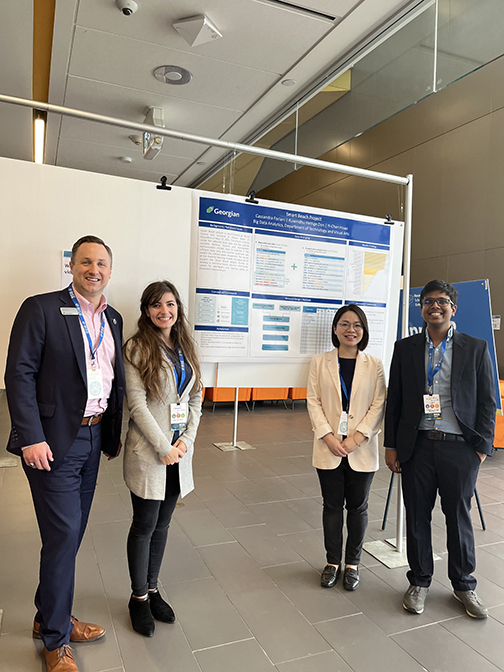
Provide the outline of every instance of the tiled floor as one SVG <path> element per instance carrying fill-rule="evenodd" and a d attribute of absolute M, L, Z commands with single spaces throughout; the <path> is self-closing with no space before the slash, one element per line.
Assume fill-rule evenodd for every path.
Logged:
<path fill-rule="evenodd" d="M 107 627 L 107 637 L 95 643 L 75 646 L 80 672 L 221 672 L 228 669 L 243 672 L 452 672 L 504 670 L 504 450 L 484 463 L 478 485 L 489 529 L 482 531 L 476 511 L 474 517 L 478 565 L 479 593 L 491 610 L 487 621 L 470 620 L 452 596 L 446 574 L 443 516 L 438 507 L 434 514 L 434 546 L 440 557 L 424 614 L 416 617 L 403 611 L 401 596 L 407 586 L 404 568 L 390 570 L 364 553 L 359 590 L 349 594 L 341 588 L 326 590 L 319 587 L 319 572 L 325 563 L 321 529 L 321 504 L 317 479 L 311 464 L 311 428 L 302 402 L 292 411 L 266 404 L 252 413 L 240 412 L 238 439 L 248 441 L 256 450 L 222 453 L 212 444 L 232 439 L 232 408 L 218 408 L 215 414 L 205 410 L 198 435 L 195 461 L 196 489 L 176 511 L 161 576 L 162 588 L 177 613 L 176 625 L 157 623 L 155 636 L 149 640 L 133 632 L 128 615 L 129 584 L 125 553 L 125 542 L 130 520 L 129 494 L 123 483 L 121 461 L 103 462 L 90 522 L 79 556 L 74 611 L 79 619 L 97 622 Z M 0 467 L 0 608 L 3 612 L 0 641 L 0 672 L 43 671 L 40 642 L 32 641 L 30 629 L 34 613 L 33 598 L 37 577 L 39 538 L 26 480 L 20 467 Z M 385 533 L 380 528 L 390 475 L 384 466 L 375 476 L 370 502 L 369 540 L 394 536 L 395 519 L 391 518 Z M 8 424 L 4 398 L 0 402 L 0 440 L 5 440 Z"/>

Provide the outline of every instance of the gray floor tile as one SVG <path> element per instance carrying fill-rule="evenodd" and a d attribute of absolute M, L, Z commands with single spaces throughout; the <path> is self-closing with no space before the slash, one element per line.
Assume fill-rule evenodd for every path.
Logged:
<path fill-rule="evenodd" d="M 255 640 L 248 640 L 214 648 L 195 652 L 195 655 L 201 668 L 202 672 L 222 672 L 226 670 L 238 670 L 241 672 L 272 672 L 276 669 L 268 659 L 264 652 Z"/>
<path fill-rule="evenodd" d="M 351 616 L 321 623 L 316 626 L 318 630 L 354 672 L 391 672 L 392 670 L 400 672 L 425 672 L 424 668 L 420 665 L 363 614 Z"/>
<path fill-rule="evenodd" d="M 125 506 L 119 494 L 100 494 L 96 493 L 94 499 L 89 518 L 89 524 L 124 521 L 131 521 L 131 513 Z"/>
<path fill-rule="evenodd" d="M 186 511 L 182 509 L 177 512 L 177 522 L 194 546 L 198 546 L 228 542 L 233 540 L 233 536 L 229 533 L 209 509 L 198 511 Z"/>
<path fill-rule="evenodd" d="M 490 617 L 475 624 L 474 620 L 465 615 L 458 618 L 442 622 L 440 625 L 492 663 L 502 671 L 504 668 L 504 624 L 500 622 L 492 617 L 492 611 L 490 611 Z M 477 629 L 477 637 L 474 637 L 476 627 Z"/>
<path fill-rule="evenodd" d="M 33 640 L 31 634 L 31 625 L 29 630 L 24 630 L 11 634 L 2 634 L 0 637 L 0 662 L 2 672 L 26 672 L 32 670 L 38 672 L 45 669 L 45 665 L 42 652 L 43 648 L 42 642 Z"/>
<path fill-rule="evenodd" d="M 252 637 L 251 633 L 229 600 L 213 577 L 185 583 L 174 584 L 169 587 L 168 598 L 171 605 L 193 651 L 238 641 Z"/>
<path fill-rule="evenodd" d="M 320 486 L 318 478 L 313 469 L 313 473 L 288 476 L 283 477 L 286 481 L 299 490 L 305 495 L 309 497 L 320 495 Z"/>
<path fill-rule="evenodd" d="M 330 651 L 308 657 L 281 663 L 276 665 L 278 672 L 352 672 L 352 670 L 335 651 Z"/>
<path fill-rule="evenodd" d="M 254 559 L 260 567 L 265 567 L 297 561 L 301 559 L 285 541 L 277 535 L 263 522 L 257 525 L 237 528 L 231 528 L 230 532 L 243 547 Z"/>
<path fill-rule="evenodd" d="M 388 635 L 412 628 L 417 628 L 440 620 L 457 616 L 460 612 L 450 591 L 435 581 L 431 585 L 423 614 L 417 615 L 406 612 L 402 605 L 402 595 L 398 593 L 369 570 L 363 568 L 360 572 L 361 582 L 358 590 L 351 592 L 345 591 L 347 599 L 354 605 L 357 610 L 365 613 L 384 633 Z M 340 583 L 338 589 L 343 590 Z"/>
<path fill-rule="evenodd" d="M 316 571 L 305 562 L 291 564 L 268 568 L 264 570 L 278 587 L 305 617 L 311 624 L 357 613 L 361 611 L 353 605 L 343 594 L 336 590 L 322 588 L 320 584 L 320 573 Z"/>
<path fill-rule="evenodd" d="M 440 624 L 435 624 L 427 627 L 395 635 L 392 639 L 397 643 L 426 669 L 438 672 L 451 672 L 455 669 L 459 672 L 497 672 L 498 669 L 483 656 L 478 653 L 470 646 L 470 642 L 464 642 L 452 634 Z M 480 627 L 481 623 L 472 622 L 473 628 Z"/>
<path fill-rule="evenodd" d="M 207 506 L 221 523 L 227 528 L 259 524 L 261 521 L 250 509 L 236 498 L 234 497 L 221 500 L 208 500 Z"/>
<path fill-rule="evenodd" d="M 249 508 L 261 521 L 266 523 L 276 534 L 286 534 L 313 530 L 311 526 L 304 520 L 299 517 L 283 503 L 279 502 L 268 502 L 270 503 L 250 504 Z"/>
<path fill-rule="evenodd" d="M 249 480 L 227 483 L 226 486 L 229 492 L 230 492 L 244 504 L 249 506 L 253 504 L 273 501 L 270 494 L 265 491 L 259 484 Z"/>
<path fill-rule="evenodd" d="M 160 573 L 160 578 L 164 585 L 209 577 L 211 575 L 209 570 L 201 558 L 199 553 L 193 546 L 176 521 L 172 521 L 169 532 L 167 545 L 163 562 Z"/>
<path fill-rule="evenodd" d="M 297 516 L 309 524 L 314 529 L 322 529 L 322 508 L 319 502 L 311 497 L 307 498 L 294 500 L 290 500 L 283 502 L 283 505 Z"/>
<path fill-rule="evenodd" d="M 317 571 L 321 572 L 326 563 L 326 555 L 324 547 L 323 536 L 322 530 L 309 530 L 311 531 L 294 533 L 283 535 L 284 541 Z"/>
<path fill-rule="evenodd" d="M 207 476 L 203 477 L 195 478 L 195 485 L 198 498 L 203 502 L 212 499 L 221 499 L 226 497 L 230 497 L 230 492 L 226 487 L 211 476 Z"/>

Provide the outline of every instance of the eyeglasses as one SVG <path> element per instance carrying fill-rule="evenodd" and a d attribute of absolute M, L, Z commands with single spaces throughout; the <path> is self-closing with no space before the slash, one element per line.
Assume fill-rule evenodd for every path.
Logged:
<path fill-rule="evenodd" d="M 337 326 L 338 326 L 344 330 L 349 330 L 347 329 L 352 328 L 357 331 L 358 330 L 362 330 L 363 326 L 359 323 L 354 323 L 352 324 L 348 322 L 344 321 L 343 322 L 339 322 Z"/>
<path fill-rule="evenodd" d="M 436 304 L 437 303 L 439 307 L 446 307 L 449 305 L 454 305 L 452 301 L 450 299 L 446 298 L 432 298 L 428 297 L 423 300 L 423 305 L 426 306 L 432 306 Z"/>

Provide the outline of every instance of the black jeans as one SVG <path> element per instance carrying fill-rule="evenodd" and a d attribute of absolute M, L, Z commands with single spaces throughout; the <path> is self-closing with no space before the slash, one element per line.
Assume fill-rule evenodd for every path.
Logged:
<path fill-rule="evenodd" d="M 442 510 L 445 516 L 447 533 L 448 575 L 455 590 L 475 590 L 477 581 L 472 574 L 476 564 L 473 532 L 470 509 L 480 465 L 480 459 L 475 450 L 464 442 L 434 441 L 418 435 L 411 459 L 401 464 L 403 494 L 406 511 L 408 560 L 410 567 L 407 577 L 411 585 L 429 587 L 434 569 L 431 533 L 431 518 L 438 491 Z"/>
<path fill-rule="evenodd" d="M 133 595 L 142 597 L 149 590 L 157 587 L 159 573 L 164 553 L 170 523 L 180 492 L 178 469 L 178 464 L 166 466 L 167 471 L 165 500 L 151 500 L 143 499 L 131 493 L 133 508 L 133 518 L 127 541 L 127 555 Z"/>
<path fill-rule="evenodd" d="M 336 565 L 341 564 L 343 541 L 343 506 L 347 511 L 347 539 L 345 551 L 345 564 L 354 565 L 359 565 L 368 519 L 368 501 L 371 484 L 374 476 L 374 472 L 358 472 L 353 470 L 348 463 L 348 458 L 344 457 L 337 469 L 317 469 L 323 498 L 323 522 L 324 540 L 328 563 Z"/>

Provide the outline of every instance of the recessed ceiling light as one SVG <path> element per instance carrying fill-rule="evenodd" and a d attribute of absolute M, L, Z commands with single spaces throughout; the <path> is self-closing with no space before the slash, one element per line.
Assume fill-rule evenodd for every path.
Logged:
<path fill-rule="evenodd" d="M 166 84 L 177 85 L 184 85 L 189 83 L 192 78 L 192 73 L 185 69 L 179 66 L 169 65 L 164 65 L 156 68 L 153 72 L 156 79 Z"/>
<path fill-rule="evenodd" d="M 281 82 L 283 86 L 290 87 L 295 85 L 296 84 L 296 80 L 292 79 L 286 79 Z"/>
<path fill-rule="evenodd" d="M 142 135 L 128 135 L 129 139 L 137 146 L 142 146 Z"/>
<path fill-rule="evenodd" d="M 205 161 L 198 161 L 197 160 L 196 165 L 198 165 L 202 166 L 207 165 L 207 162 Z"/>
<path fill-rule="evenodd" d="M 132 163 L 132 158 L 128 156 L 123 156 L 119 157 L 119 160 L 124 163 L 128 164 Z"/>

